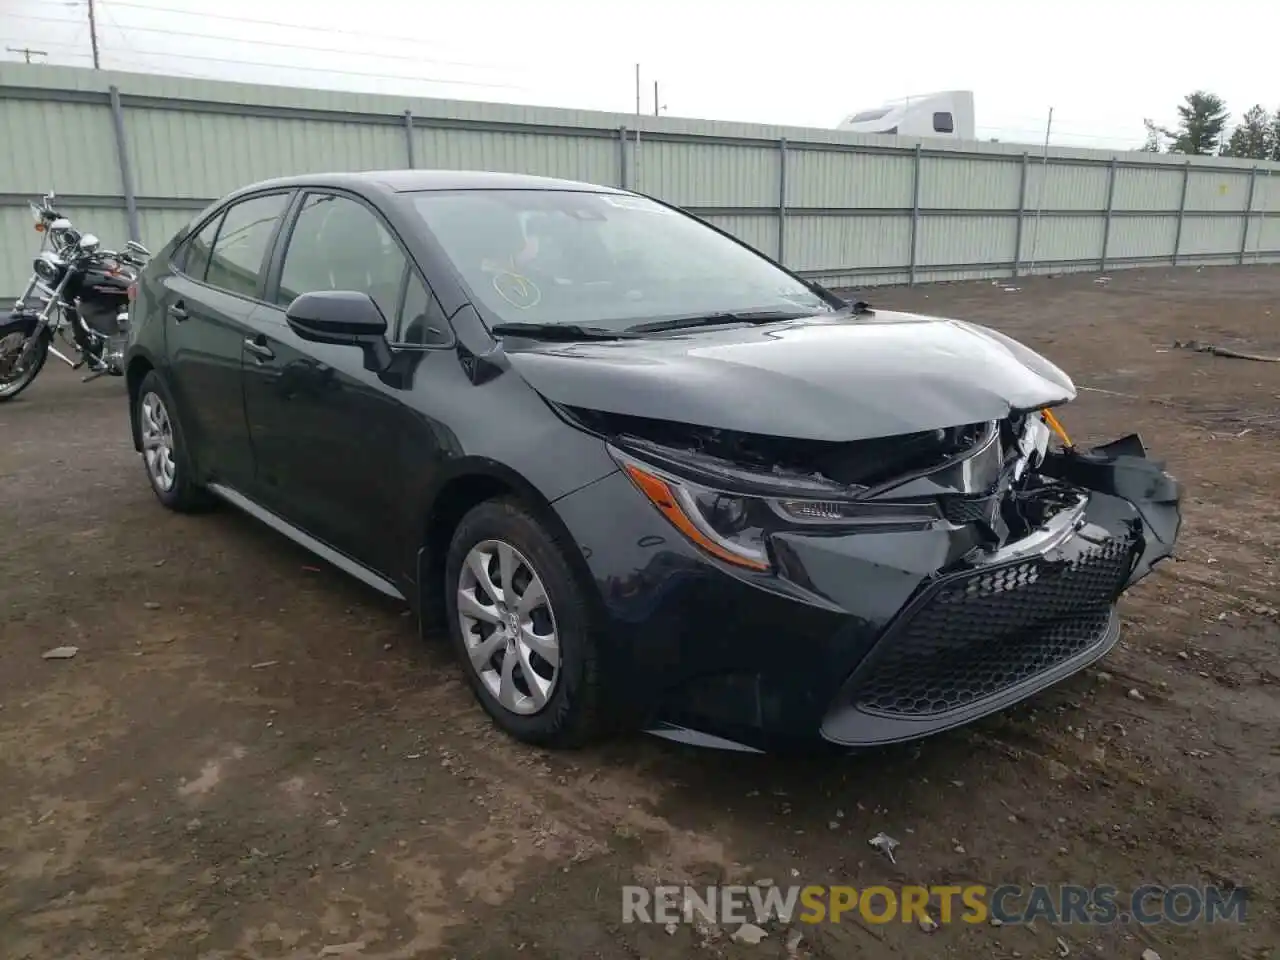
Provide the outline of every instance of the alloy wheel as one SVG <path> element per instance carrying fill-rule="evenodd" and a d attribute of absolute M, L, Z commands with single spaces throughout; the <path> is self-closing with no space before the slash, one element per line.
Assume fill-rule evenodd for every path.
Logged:
<path fill-rule="evenodd" d="M 140 406 L 140 428 L 144 458 L 150 479 L 157 489 L 166 493 L 173 488 L 176 477 L 172 423 L 164 402 L 160 396 L 153 392 L 148 392 L 142 399 Z"/>
<path fill-rule="evenodd" d="M 457 613 L 471 668 L 499 704 L 514 714 L 529 716 L 543 710 L 553 693 L 559 676 L 560 654 L 555 618 L 543 582 L 529 560 L 509 543 L 487 539 L 471 547 L 462 566 L 457 589 Z"/>

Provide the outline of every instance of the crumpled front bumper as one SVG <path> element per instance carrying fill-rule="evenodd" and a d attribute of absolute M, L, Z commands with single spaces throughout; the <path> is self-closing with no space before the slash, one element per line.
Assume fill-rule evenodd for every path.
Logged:
<path fill-rule="evenodd" d="M 1090 491 L 1077 509 L 1066 511 L 1032 536 L 1009 545 L 985 561 L 930 578 L 900 612 L 842 687 L 822 721 L 822 737 L 843 746 L 865 746 L 914 738 L 957 726 L 1012 704 L 1067 677 L 1103 656 L 1118 641 L 1119 627 L 1115 604 L 1122 591 L 1149 573 L 1155 563 L 1171 554 L 1181 524 L 1178 483 L 1158 463 L 1147 459 L 1140 438 L 1132 436 L 1089 451 L 1051 453 L 1041 471 Z"/>
<path fill-rule="evenodd" d="M 1115 603 L 1121 593 L 1172 551 L 1180 525 L 1178 485 L 1133 437 L 1086 452 L 1049 454 L 1038 470 L 1080 488 L 1078 507 L 992 554 L 972 523 L 952 522 L 838 533 L 798 531 L 775 535 L 776 571 L 759 574 L 728 568 L 680 536 L 620 472 L 584 487 L 554 504 L 598 588 L 603 618 L 599 653 L 611 703 L 643 727 L 674 740 L 711 746 L 785 750 L 819 741 L 855 747 L 915 738 L 967 722 L 1050 686 L 1103 655 L 1117 640 Z"/>

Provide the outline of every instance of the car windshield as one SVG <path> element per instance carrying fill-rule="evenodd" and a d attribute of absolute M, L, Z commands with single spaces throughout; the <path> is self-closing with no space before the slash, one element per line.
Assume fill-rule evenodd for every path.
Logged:
<path fill-rule="evenodd" d="M 604 193 L 537 190 L 465 190 L 413 193 L 411 201 L 475 296 L 499 323 L 574 324 L 618 331 L 641 323 L 718 314 L 776 314 L 782 318 L 831 312 L 833 308 L 810 288 L 749 249 L 688 216 L 642 197 Z"/>

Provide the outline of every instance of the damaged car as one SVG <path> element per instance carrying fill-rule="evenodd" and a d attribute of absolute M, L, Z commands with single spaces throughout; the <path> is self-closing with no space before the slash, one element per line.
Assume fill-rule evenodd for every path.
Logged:
<path fill-rule="evenodd" d="M 424 634 L 444 626 L 476 699 L 503 730 L 528 743 L 570 747 L 618 730 L 643 729 L 679 741 L 755 752 L 817 742 L 852 749 L 929 735 L 1009 706 L 1083 669 L 1118 641 L 1117 598 L 1172 552 L 1180 525 L 1178 484 L 1132 435 L 1088 450 L 1074 445 L 1060 416 L 1076 392 L 1069 376 L 1044 357 L 999 332 L 973 323 L 880 310 L 836 296 L 706 222 L 656 200 L 608 187 L 527 176 L 450 170 L 297 176 L 251 185 L 209 206 L 152 259 L 135 288 L 127 373 L 134 443 L 159 502 L 183 512 L 226 501 L 416 612 Z"/>

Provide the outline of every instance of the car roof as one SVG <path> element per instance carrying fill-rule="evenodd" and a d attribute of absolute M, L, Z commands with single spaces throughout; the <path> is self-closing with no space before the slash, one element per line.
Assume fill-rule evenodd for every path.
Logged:
<path fill-rule="evenodd" d="M 402 169 L 353 172 L 318 173 L 277 178 L 247 185 L 235 193 L 278 187 L 327 187 L 352 189 L 358 192 L 372 188 L 395 193 L 450 190 L 565 190 L 610 193 L 621 193 L 617 188 L 583 182 L 522 174 L 471 170 Z"/>

